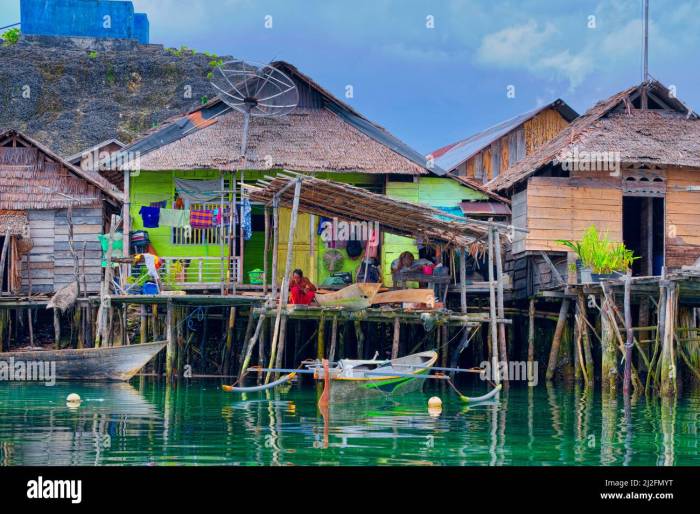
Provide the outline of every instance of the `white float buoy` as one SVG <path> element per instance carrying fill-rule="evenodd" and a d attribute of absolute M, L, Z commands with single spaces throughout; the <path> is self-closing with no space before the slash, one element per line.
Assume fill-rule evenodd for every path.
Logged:
<path fill-rule="evenodd" d="M 72 393 L 68 395 L 67 400 L 66 398 L 67 403 L 79 403 L 82 401 L 80 396 L 76 393 Z"/>
<path fill-rule="evenodd" d="M 428 401 L 428 406 L 430 409 L 434 409 L 441 408 L 442 406 L 442 401 L 439 397 L 435 396 L 431 397 Z"/>

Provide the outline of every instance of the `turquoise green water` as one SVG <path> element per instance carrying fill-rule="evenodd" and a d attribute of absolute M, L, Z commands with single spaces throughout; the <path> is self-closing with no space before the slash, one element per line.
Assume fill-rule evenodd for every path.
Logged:
<path fill-rule="evenodd" d="M 700 465 L 698 430 L 700 423 L 700 396 L 688 396 L 672 402 L 639 400 L 626 411 L 622 399 L 602 402 L 600 393 L 587 397 L 572 389 L 541 386 L 536 388 L 516 387 L 501 395 L 500 402 L 467 408 L 449 391 L 436 388 L 401 398 L 400 403 L 382 401 L 351 407 L 333 407 L 325 420 L 316 407 L 316 389 L 296 386 L 287 392 L 257 393 L 246 397 L 222 392 L 217 381 L 195 381 L 173 388 L 139 378 L 130 383 L 111 385 L 61 384 L 54 386 L 0 383 L 0 465 L 461 465 Z M 445 400 L 441 414 L 431 416 L 426 406 L 429 395 L 437 395 Z M 85 400 L 79 408 L 68 408 L 64 398 L 73 391 Z M 483 385 L 463 386 L 466 394 L 483 393 Z"/>

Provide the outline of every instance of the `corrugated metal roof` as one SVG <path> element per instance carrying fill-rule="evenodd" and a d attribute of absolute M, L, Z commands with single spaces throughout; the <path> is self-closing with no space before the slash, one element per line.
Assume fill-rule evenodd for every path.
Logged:
<path fill-rule="evenodd" d="M 509 206 L 500 202 L 487 202 L 481 201 L 465 202 L 467 201 L 460 203 L 460 207 L 463 214 L 468 215 L 503 215 L 508 216 L 511 214 L 511 210 Z"/>
<path fill-rule="evenodd" d="M 434 159 L 436 165 L 445 170 L 451 171 L 488 146 L 495 141 L 504 136 L 541 112 L 550 108 L 556 109 L 567 121 L 571 121 L 579 115 L 562 100 L 558 99 L 554 102 L 511 118 L 461 140 L 436 150 L 430 154 Z"/>

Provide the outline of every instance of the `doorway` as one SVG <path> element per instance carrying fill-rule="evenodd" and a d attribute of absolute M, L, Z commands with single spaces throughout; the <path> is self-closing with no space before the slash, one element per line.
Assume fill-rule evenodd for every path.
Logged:
<path fill-rule="evenodd" d="M 664 263 L 664 197 L 623 196 L 623 241 L 627 248 L 632 250 L 639 259 L 635 260 L 632 267 L 633 276 L 660 276 Z"/>

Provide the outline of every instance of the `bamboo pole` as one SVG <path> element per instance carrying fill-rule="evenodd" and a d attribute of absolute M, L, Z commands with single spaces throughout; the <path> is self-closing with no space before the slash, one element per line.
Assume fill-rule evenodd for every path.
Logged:
<path fill-rule="evenodd" d="M 185 348 L 185 341 L 183 325 L 185 325 L 179 320 L 184 320 L 185 316 L 185 307 L 178 307 L 175 312 L 176 318 L 178 322 L 176 325 L 176 343 L 177 347 L 176 354 L 177 352 L 176 365 L 176 375 L 178 379 L 183 378 L 184 370 Z"/>
<path fill-rule="evenodd" d="M 299 204 L 302 184 L 301 180 L 297 179 L 295 186 L 287 243 L 287 251 L 284 276 L 283 276 L 280 294 L 280 301 L 278 305 L 271 345 L 270 364 L 272 368 L 276 359 L 277 346 L 282 315 L 282 309 L 287 307 L 289 291 L 289 277 L 293 254 L 294 240 L 299 208 Z M 265 384 L 269 383 L 270 373 L 268 372 L 265 378 Z"/>
<path fill-rule="evenodd" d="M 30 306 L 27 310 L 28 325 L 30 340 L 30 346 L 34 346 L 33 319 L 33 310 Z M 32 279 L 31 274 L 30 255 L 28 252 L 26 255 L 27 272 L 28 286 L 28 297 L 31 298 L 32 294 Z M 4 269 L 0 265 L 0 274 L 2 274 Z"/>
<path fill-rule="evenodd" d="M 551 346 L 546 374 L 546 380 L 552 380 L 557 367 L 559 355 L 562 336 L 566 322 L 570 303 L 570 299 L 564 298 L 562 302 L 556 327 Z"/>
<path fill-rule="evenodd" d="M 259 340 L 266 317 L 265 313 L 262 313 L 259 318 L 254 334 L 250 340 L 248 344 L 244 358 L 239 376 L 239 378 L 244 375 L 249 365 L 252 354 L 253 349 L 257 341 Z"/>
<path fill-rule="evenodd" d="M 279 339 L 278 344 L 277 353 L 275 361 L 275 367 L 282 367 L 284 358 L 284 354 L 286 342 L 286 332 L 288 320 L 288 316 L 284 313 L 281 321 L 278 339 Z"/>
<path fill-rule="evenodd" d="M 279 244 L 279 198 L 275 197 L 273 201 L 273 219 L 272 232 L 273 236 L 272 251 L 273 252 L 272 257 L 271 297 L 274 303 L 277 297 L 278 264 Z"/>
<path fill-rule="evenodd" d="M 111 262 L 113 247 L 113 241 L 118 221 L 118 217 L 114 213 L 111 217 L 107 251 L 105 260 L 106 264 L 103 280 L 101 285 L 100 300 L 101 298 L 97 319 L 97 326 L 95 342 L 95 347 L 99 347 L 108 340 L 108 310 L 111 310 L 109 294 L 113 272 L 113 267 Z"/>
<path fill-rule="evenodd" d="M 400 339 L 400 320 L 398 317 L 394 319 L 393 336 L 392 346 L 391 359 L 396 359 L 399 353 Z"/>
<path fill-rule="evenodd" d="M 497 326 L 496 299 L 496 293 L 494 281 L 494 235 L 495 229 L 489 226 L 488 235 L 488 266 L 489 288 L 490 320 L 491 361 L 493 377 L 495 383 L 499 385 L 501 381 L 499 364 Z"/>
<path fill-rule="evenodd" d="M 60 344 L 61 335 L 60 316 L 57 308 L 53 308 L 53 317 L 54 339 L 54 348 L 57 350 L 61 349 Z"/>
<path fill-rule="evenodd" d="M 139 339 L 142 344 L 147 342 L 147 324 L 146 305 L 142 303 L 139 307 L 140 313 L 140 318 L 139 333 L 140 337 Z"/>
<path fill-rule="evenodd" d="M 616 355 L 615 334 L 613 327 L 613 323 L 614 317 L 610 315 L 611 307 L 610 303 L 615 300 L 611 297 L 604 295 L 601 304 L 600 318 L 601 328 L 601 344 L 602 348 L 601 355 L 601 391 L 613 393 L 617 390 L 617 380 L 618 376 Z"/>

